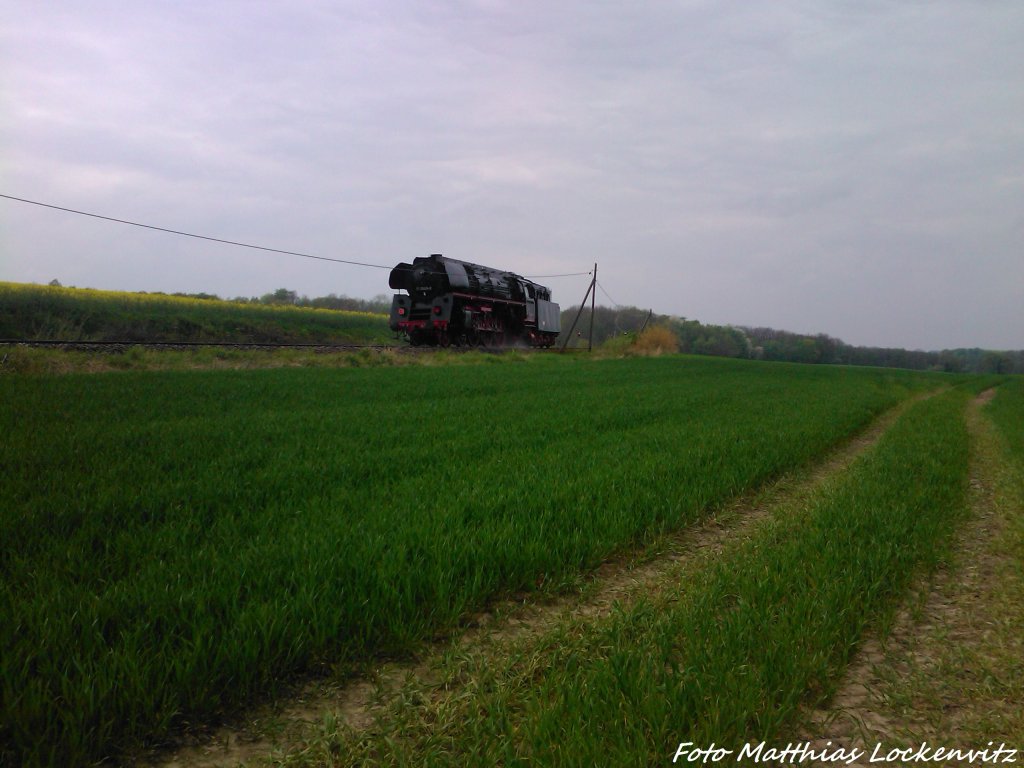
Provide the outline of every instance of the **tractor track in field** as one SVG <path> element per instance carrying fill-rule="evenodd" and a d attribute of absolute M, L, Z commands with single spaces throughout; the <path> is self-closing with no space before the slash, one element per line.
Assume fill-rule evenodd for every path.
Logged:
<path fill-rule="evenodd" d="M 1005 501 L 999 500 L 998 457 L 993 457 L 994 428 L 981 413 L 981 407 L 993 398 L 996 389 L 986 390 L 969 404 L 966 418 L 973 445 L 969 471 L 969 516 L 957 534 L 953 566 L 942 565 L 934 577 L 919 584 L 899 610 L 887 635 L 871 634 L 864 639 L 836 692 L 824 707 L 808 713 L 799 736 L 819 751 L 827 746 L 863 749 L 866 756 L 850 765 L 867 767 L 871 753 L 879 743 L 884 747 L 917 747 L 923 743 L 951 748 L 982 748 L 994 739 L 996 745 L 1023 727 L 1018 701 L 1006 696 L 1007 686 L 998 678 L 1014 674 L 1006 668 L 1005 659 L 1024 659 L 1024 642 L 1016 628 L 1006 628 L 1015 618 L 999 615 L 997 594 L 1016 566 L 997 544 L 1006 530 Z"/>
<path fill-rule="evenodd" d="M 683 567 L 717 555 L 730 542 L 749 534 L 778 507 L 802 501 L 843 471 L 876 442 L 909 406 L 937 392 L 933 390 L 910 398 L 881 414 L 860 432 L 829 453 L 820 462 L 790 472 L 763 487 L 731 501 L 704 520 L 661 540 L 657 546 L 612 557 L 587 577 L 585 586 L 577 593 L 548 598 L 533 593 L 496 604 L 467 618 L 462 629 L 426 645 L 414 660 L 380 662 L 371 673 L 340 684 L 314 681 L 288 700 L 250 714 L 246 720 L 201 735 L 172 751 L 151 753 L 131 764 L 172 768 L 211 768 L 265 760 L 304 743 L 326 717 L 358 731 L 370 727 L 386 701 L 412 679 L 428 685 L 438 679 L 437 667 L 443 656 L 454 648 L 502 647 L 531 636 L 538 636 L 565 620 L 595 620 L 667 584 Z"/>

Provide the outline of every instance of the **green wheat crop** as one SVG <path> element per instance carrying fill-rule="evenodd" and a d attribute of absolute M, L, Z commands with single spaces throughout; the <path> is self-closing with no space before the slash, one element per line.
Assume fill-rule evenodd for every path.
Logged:
<path fill-rule="evenodd" d="M 965 392 L 954 391 L 916 405 L 843 475 L 800 506 L 781 510 L 748 539 L 733 542 L 709 568 L 681 575 L 677 585 L 595 621 L 569 622 L 468 674 L 466 690 L 434 707 L 430 702 L 391 713 L 397 719 L 351 738 L 342 731 L 327 737 L 335 764 L 392 765 L 490 764 L 564 766 L 668 764 L 685 741 L 700 749 L 714 745 L 733 750 L 732 762 L 742 745 L 781 737 L 802 703 L 819 704 L 832 692 L 865 627 L 887 616 L 915 577 L 933 566 L 965 514 L 968 442 L 963 416 Z"/>
<path fill-rule="evenodd" d="M 590 363 L 554 359 L 521 364 L 435 368 L 243 371 L 0 378 L 0 481 L 0 617 L 0 755 L 24 763 L 65 764 L 96 760 L 166 736 L 183 723 L 214 719 L 275 690 L 293 674 L 406 651 L 487 600 L 513 591 L 566 583 L 615 551 L 694 521 L 733 495 L 814 457 L 866 424 L 877 413 L 934 379 L 902 372 L 761 364 L 738 361 L 666 358 Z"/>

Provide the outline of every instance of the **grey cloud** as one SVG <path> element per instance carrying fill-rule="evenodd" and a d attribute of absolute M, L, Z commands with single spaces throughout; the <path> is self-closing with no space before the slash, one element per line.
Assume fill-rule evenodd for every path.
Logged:
<path fill-rule="evenodd" d="M 5 193 L 137 220 L 313 253 L 390 263 L 437 251 L 534 275 L 579 270 L 600 261 L 602 281 L 616 300 L 700 319 L 825 332 L 855 343 L 917 347 L 1024 347 L 1024 260 L 1019 259 L 1024 195 L 1024 69 L 1018 52 L 1024 11 L 1016 2 L 759 2 L 731 5 L 697 2 L 651 5 L 520 2 L 315 2 L 254 4 L 225 0 L 201 4 L 96 2 L 88 6 L 24 4 L 3 25 Z M 367 296 L 386 291 L 386 272 L 308 263 L 127 231 L 2 202 L 3 279 L 75 282 L 110 288 L 256 294 L 284 285 L 309 294 L 333 291 Z M 570 280 L 551 283 L 564 305 L 579 300 L 585 285 Z"/>

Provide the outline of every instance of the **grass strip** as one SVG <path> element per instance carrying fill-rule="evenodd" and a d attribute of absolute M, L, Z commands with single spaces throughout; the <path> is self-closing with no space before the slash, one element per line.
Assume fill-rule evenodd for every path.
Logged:
<path fill-rule="evenodd" d="M 327 722 L 324 737 L 286 762 L 338 765 L 440 765 L 447 764 L 640 765 L 670 762 L 680 742 L 739 750 L 743 744 L 782 735 L 801 704 L 826 700 L 866 626 L 888 616 L 914 577 L 931 566 L 963 515 L 968 463 L 968 439 L 963 419 L 965 392 L 954 391 L 916 405 L 885 434 L 876 447 L 805 507 L 784 510 L 747 541 L 739 542 L 710 566 L 595 624 L 570 623 L 504 657 L 491 656 L 452 663 L 438 692 L 406 691 L 372 730 L 360 734 Z"/>
<path fill-rule="evenodd" d="M 435 350 L 419 352 L 401 348 L 391 349 L 322 350 L 295 348 L 237 348 L 218 346 L 172 349 L 155 348 L 138 345 L 111 351 L 85 351 L 72 348 L 35 348 L 16 345 L 0 345 L 0 375 L 34 376 L 131 371 L 247 370 L 277 368 L 325 368 L 478 365 L 483 362 L 492 363 L 522 362 L 532 354 L 514 349 L 500 352 Z"/>

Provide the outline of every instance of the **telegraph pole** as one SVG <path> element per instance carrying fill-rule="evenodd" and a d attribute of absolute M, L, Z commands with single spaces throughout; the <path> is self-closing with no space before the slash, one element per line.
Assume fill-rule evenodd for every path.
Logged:
<path fill-rule="evenodd" d="M 590 339 L 588 345 L 588 352 L 592 349 L 594 302 L 596 298 L 596 283 L 597 265 L 595 262 L 593 276 L 576 316 L 568 332 L 565 337 L 561 351 L 565 351 L 572 334 L 586 305 L 588 298 L 590 298 L 592 310 L 590 325 Z"/>
<path fill-rule="evenodd" d="M 653 314 L 653 309 L 650 309 L 647 317 L 646 317 L 642 326 L 637 334 L 638 336 L 642 334 L 651 318 Z"/>
<path fill-rule="evenodd" d="M 594 265 L 591 295 L 591 310 L 588 345 L 588 352 L 592 352 L 593 329 L 595 310 L 596 293 L 597 273 L 597 262 Z"/>

